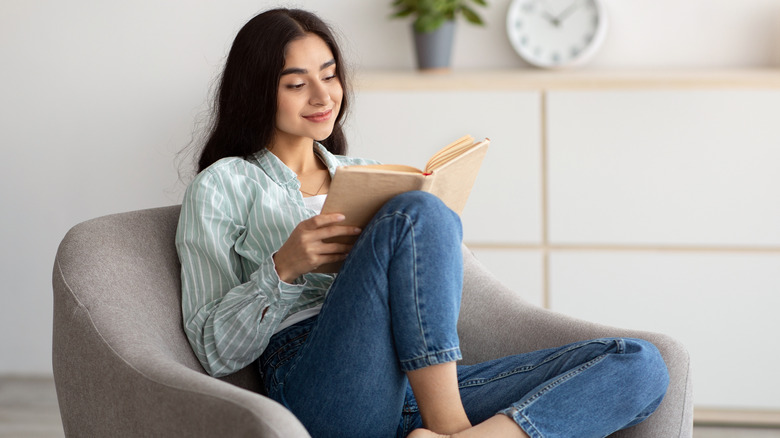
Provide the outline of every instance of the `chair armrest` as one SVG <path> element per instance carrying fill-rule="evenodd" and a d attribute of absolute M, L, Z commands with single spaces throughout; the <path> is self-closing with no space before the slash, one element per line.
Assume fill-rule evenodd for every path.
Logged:
<path fill-rule="evenodd" d="M 118 350 L 108 343 L 98 330 L 87 309 L 70 293 L 63 279 L 54 275 L 55 303 L 53 341 L 53 368 L 62 420 L 66 436 L 111 436 L 115 437 L 160 436 L 212 437 L 217 436 L 288 437 L 310 437 L 294 415 L 281 405 L 266 397 L 204 374 L 177 361 L 170 352 L 155 350 L 155 344 L 147 339 L 130 340 Z"/>

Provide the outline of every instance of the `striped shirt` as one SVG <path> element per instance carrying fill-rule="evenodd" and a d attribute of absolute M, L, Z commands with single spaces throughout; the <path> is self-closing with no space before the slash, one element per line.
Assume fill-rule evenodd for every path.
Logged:
<path fill-rule="evenodd" d="M 276 271 L 272 256 L 282 246 L 298 223 L 317 214 L 305 206 L 296 174 L 272 153 L 264 149 L 247 160 L 235 157 L 223 158 L 199 173 L 189 186 L 184 197 L 176 235 L 176 246 L 181 264 L 183 321 L 185 332 L 194 351 L 207 372 L 214 376 L 222 376 L 238 371 L 259 357 L 279 325 L 290 315 L 321 305 L 335 275 L 306 273 L 291 284 L 281 281 Z M 327 166 L 333 177 L 337 166 L 374 163 L 367 160 L 333 155 L 318 143 L 314 150 Z"/>

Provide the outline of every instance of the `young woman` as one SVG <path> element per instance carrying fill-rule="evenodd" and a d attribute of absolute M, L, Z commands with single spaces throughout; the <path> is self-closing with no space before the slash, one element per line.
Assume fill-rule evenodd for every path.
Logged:
<path fill-rule="evenodd" d="M 432 195 L 413 191 L 390 200 L 363 230 L 341 225 L 341 214 L 318 214 L 337 166 L 370 162 L 344 156 L 346 145 L 341 125 L 349 101 L 342 57 L 329 28 L 318 17 L 300 10 L 270 10 L 253 18 L 238 33 L 226 62 L 215 106 L 214 122 L 199 161 L 199 172 L 185 194 L 176 240 L 182 267 L 184 329 L 198 358 L 208 373 L 219 377 L 236 371 L 258 360 L 268 395 L 290 409 L 314 437 L 464 436 L 507 437 L 602 437 L 645 420 L 660 404 L 668 383 L 667 369 L 655 346 L 635 339 L 598 339 L 469 366 L 456 366 L 461 357 L 456 330 L 462 281 L 461 227 L 457 216 Z M 339 275 L 313 273 L 319 265 L 345 260 Z M 331 237 L 360 235 L 354 246 L 326 242 Z"/>

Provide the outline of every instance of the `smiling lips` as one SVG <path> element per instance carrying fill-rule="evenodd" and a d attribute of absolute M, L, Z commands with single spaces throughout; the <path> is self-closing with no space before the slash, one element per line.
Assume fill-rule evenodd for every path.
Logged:
<path fill-rule="evenodd" d="M 319 123 L 329 121 L 332 115 L 332 109 L 322 112 L 315 113 L 307 116 L 302 116 L 306 119 L 312 122 Z"/>

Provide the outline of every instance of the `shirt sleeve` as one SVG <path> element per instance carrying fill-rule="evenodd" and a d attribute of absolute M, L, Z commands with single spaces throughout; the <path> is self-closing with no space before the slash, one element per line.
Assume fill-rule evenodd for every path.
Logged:
<path fill-rule="evenodd" d="M 268 255 L 246 282 L 242 282 L 241 257 L 235 252 L 235 244 L 245 232 L 245 222 L 241 216 L 241 208 L 235 204 L 238 197 L 215 175 L 203 174 L 189 186 L 184 198 L 176 236 L 176 245 L 181 264 L 183 322 L 186 335 L 201 364 L 210 375 L 223 376 L 239 370 L 257 359 L 267 345 L 276 328 L 304 290 L 305 283 L 289 284 L 280 280 L 274 265 L 272 255 Z"/>

